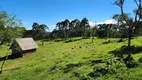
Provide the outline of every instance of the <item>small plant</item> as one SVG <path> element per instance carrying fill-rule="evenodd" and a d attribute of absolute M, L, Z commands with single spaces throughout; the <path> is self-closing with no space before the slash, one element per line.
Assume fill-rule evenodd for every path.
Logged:
<path fill-rule="evenodd" d="M 54 65 L 50 67 L 50 71 L 54 70 L 58 67 L 55 65 Z"/>
<path fill-rule="evenodd" d="M 127 68 L 133 68 L 138 66 L 138 63 L 136 62 L 135 61 L 131 55 L 130 53 L 124 60 L 125 65 L 126 63 Z"/>
<path fill-rule="evenodd" d="M 112 42 L 109 40 L 102 43 L 103 44 L 108 44 Z"/>
<path fill-rule="evenodd" d="M 120 43 L 125 41 L 122 39 L 118 40 L 117 43 Z"/>
<path fill-rule="evenodd" d="M 100 67 L 94 67 L 93 70 L 93 72 L 91 72 L 87 75 L 95 79 L 106 74 L 107 74 L 108 70 L 108 69 Z"/>
<path fill-rule="evenodd" d="M 70 71 L 74 68 L 79 67 L 81 67 L 83 64 L 79 62 L 80 63 L 72 64 L 67 64 L 65 69 L 64 67 L 64 73 L 68 73 Z"/>
<path fill-rule="evenodd" d="M 78 78 L 80 80 L 87 80 L 87 78 L 86 78 L 79 73 L 77 72 L 73 72 L 74 76 Z"/>

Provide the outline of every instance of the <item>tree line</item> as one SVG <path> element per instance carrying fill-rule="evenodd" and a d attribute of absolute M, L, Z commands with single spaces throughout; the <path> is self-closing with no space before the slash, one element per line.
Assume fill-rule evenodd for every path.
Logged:
<path fill-rule="evenodd" d="M 80 21 L 77 19 L 70 21 L 67 19 L 64 21 L 59 22 L 56 24 L 56 28 L 52 31 L 51 36 L 51 37 L 55 39 L 60 38 L 64 39 L 63 40 L 68 38 L 77 37 L 87 38 L 91 37 L 106 38 L 126 38 L 128 37 L 127 30 L 126 31 L 127 26 L 124 26 L 127 24 L 119 24 L 121 23 L 113 24 L 114 23 L 110 24 L 97 24 L 91 27 L 89 24 L 88 20 L 87 18 L 83 18 L 83 19 L 84 20 Z M 141 35 L 140 31 L 142 23 L 140 20 L 136 26 L 138 28 L 135 28 L 135 30 L 132 36 L 139 36 Z M 121 17 L 122 16 L 115 14 L 112 18 L 117 21 L 119 21 L 119 19 L 117 19 Z"/>
<path fill-rule="evenodd" d="M 89 29 L 90 31 L 90 26 L 87 18 L 83 18 L 83 19 L 84 20 L 80 21 L 77 19 L 70 21 L 67 19 L 63 21 L 57 23 L 56 26 L 56 27 L 51 34 L 52 34 L 52 37 L 56 39 L 58 38 L 62 38 L 63 40 L 67 38 L 76 37 L 83 36 L 81 37 L 85 38 L 89 37 L 89 31 L 90 33 Z"/>
<path fill-rule="evenodd" d="M 93 28 L 90 28 L 87 18 L 83 18 L 83 20 L 81 22 L 77 19 L 76 19 L 70 22 L 67 18 L 65 21 L 58 22 L 56 25 L 56 29 L 52 32 L 52 36 L 56 39 L 56 38 L 60 38 L 64 39 L 65 38 L 72 37 L 83 36 L 81 37 L 85 38 L 92 36 L 93 37 L 95 33 L 96 38 L 97 37 L 102 37 L 100 38 L 109 37 L 113 37 L 128 38 L 128 47 L 132 46 L 131 45 L 131 41 L 132 37 L 141 35 L 141 33 L 142 27 L 141 29 L 142 21 L 142 1 L 140 0 L 133 0 L 135 5 L 136 5 L 136 9 L 132 10 L 134 15 L 132 16 L 128 15 L 130 14 L 125 13 L 124 7 L 125 3 L 125 0 L 117 0 L 112 4 L 118 6 L 120 9 L 120 14 L 114 14 L 112 18 L 117 21 L 117 24 L 100 24 L 96 26 L 98 27 L 94 26 Z"/>

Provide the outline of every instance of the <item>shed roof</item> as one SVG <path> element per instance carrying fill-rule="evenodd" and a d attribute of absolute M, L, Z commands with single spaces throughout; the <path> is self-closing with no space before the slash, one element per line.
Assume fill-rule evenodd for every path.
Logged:
<path fill-rule="evenodd" d="M 36 43 L 33 39 L 34 38 L 22 38 L 20 39 L 15 39 L 15 40 L 18 44 L 19 46 L 23 51 L 28 50 L 39 48 L 38 47 Z"/>

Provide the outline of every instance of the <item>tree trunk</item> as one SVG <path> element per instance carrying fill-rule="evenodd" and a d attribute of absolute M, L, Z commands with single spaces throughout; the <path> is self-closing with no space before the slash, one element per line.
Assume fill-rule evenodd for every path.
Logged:
<path fill-rule="evenodd" d="M 94 40 L 94 37 L 92 37 L 92 44 Z"/>
<path fill-rule="evenodd" d="M 44 40 L 42 40 L 42 45 L 44 45 Z"/>
<path fill-rule="evenodd" d="M 92 44 L 94 40 L 94 36 L 92 32 Z"/>
<path fill-rule="evenodd" d="M 131 45 L 131 34 L 129 32 L 128 37 L 128 47 L 132 46 Z"/>
<path fill-rule="evenodd" d="M 43 34 L 42 39 L 42 45 L 44 45 L 44 37 L 45 37 L 43 33 L 42 36 Z"/>
<path fill-rule="evenodd" d="M 9 58 L 8 57 L 9 49 L 6 55 L 6 57 L 2 64 L 0 73 L 2 73 L 5 61 Z"/>

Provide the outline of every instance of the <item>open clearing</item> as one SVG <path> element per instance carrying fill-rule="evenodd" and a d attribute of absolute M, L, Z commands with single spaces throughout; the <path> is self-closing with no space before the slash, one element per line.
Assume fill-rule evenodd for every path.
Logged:
<path fill-rule="evenodd" d="M 117 80 L 128 79 L 137 80 L 141 79 L 142 73 L 142 66 L 139 62 L 139 66 L 135 68 L 127 68 L 122 63 L 121 67 L 117 68 L 115 66 L 111 67 L 114 71 L 115 72 L 106 73 L 104 76 L 103 74 L 96 76 L 98 75 L 91 75 L 91 71 L 92 72 L 97 68 L 102 67 L 106 67 L 106 62 L 110 61 L 110 59 L 114 58 L 114 55 L 110 53 L 112 51 L 120 48 L 125 45 L 127 45 L 127 40 L 123 42 L 119 43 L 116 42 L 120 39 L 113 38 L 103 39 L 99 39 L 95 38 L 93 43 L 91 43 L 92 39 L 86 39 L 74 38 L 73 37 L 72 42 L 65 41 L 53 42 L 55 41 L 44 42 L 46 43 L 42 46 L 40 41 L 37 41 L 38 45 L 38 48 L 36 53 L 16 59 L 11 59 L 7 60 L 4 66 L 4 70 L 2 74 L 0 76 L 0 80 L 50 80 L 87 80 L 89 79 L 94 80 L 92 79 L 103 80 L 107 79 L 110 80 L 114 80 L 119 79 Z M 142 37 L 137 37 L 132 40 L 132 45 L 137 46 L 142 46 Z M 7 46 L 3 45 L 0 48 L 0 53 L 1 53 L 0 57 L 4 57 L 7 51 Z M 135 60 L 136 62 L 142 55 L 141 51 L 132 55 Z M 103 44 L 104 42 L 110 40 L 111 42 L 107 44 Z M 106 68 L 110 69 L 110 67 Z"/>

